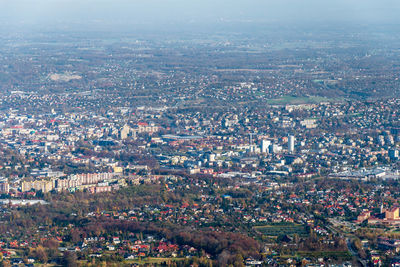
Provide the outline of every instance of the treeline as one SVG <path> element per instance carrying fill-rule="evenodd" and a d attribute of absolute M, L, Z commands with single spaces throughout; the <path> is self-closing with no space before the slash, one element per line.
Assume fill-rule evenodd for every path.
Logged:
<path fill-rule="evenodd" d="M 252 238 L 240 233 L 204 230 L 199 230 L 188 228 L 179 227 L 174 225 L 164 226 L 158 226 L 153 223 L 145 223 L 133 221 L 106 220 L 104 221 L 94 221 L 87 224 L 82 230 L 86 234 L 91 236 L 103 233 L 125 232 L 134 233 L 142 233 L 161 236 L 171 241 L 180 245 L 186 245 L 191 246 L 199 250 L 203 250 L 218 260 L 219 264 L 229 264 L 234 262 L 238 255 L 241 257 L 260 257 L 259 253 L 261 248 L 259 243 Z"/>

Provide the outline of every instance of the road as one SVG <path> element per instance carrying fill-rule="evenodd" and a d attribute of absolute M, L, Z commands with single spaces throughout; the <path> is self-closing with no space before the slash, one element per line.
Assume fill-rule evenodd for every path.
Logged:
<path fill-rule="evenodd" d="M 341 230 L 336 227 L 332 226 L 327 226 L 327 230 L 328 229 L 334 233 L 337 234 L 342 238 L 346 237 L 346 241 L 347 247 L 349 251 L 353 256 L 357 258 L 358 262 L 364 267 L 368 266 L 367 261 L 363 260 L 359 255 L 358 252 L 353 249 L 352 244 L 352 238 L 354 238 L 355 237 L 348 233 L 343 233 Z"/>
<path fill-rule="evenodd" d="M 368 266 L 366 261 L 360 258 L 360 257 L 357 251 L 354 250 L 352 246 L 352 242 L 351 242 L 350 238 L 346 238 L 346 243 L 349 251 L 353 256 L 357 258 L 358 262 L 364 267 Z"/>

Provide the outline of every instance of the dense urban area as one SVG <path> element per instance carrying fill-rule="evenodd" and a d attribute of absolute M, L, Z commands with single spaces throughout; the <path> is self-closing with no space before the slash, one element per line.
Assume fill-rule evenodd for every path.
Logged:
<path fill-rule="evenodd" d="M 3 266 L 236 266 L 400 266 L 400 160 L 400 35 L 395 31 L 383 35 L 381 29 L 331 30 L 312 35 L 306 32 L 281 30 L 272 35 L 259 33 L 189 34 L 184 38 L 166 34 L 78 33 L 12 34 L 0 36 L 0 232 L 0 259 Z"/>

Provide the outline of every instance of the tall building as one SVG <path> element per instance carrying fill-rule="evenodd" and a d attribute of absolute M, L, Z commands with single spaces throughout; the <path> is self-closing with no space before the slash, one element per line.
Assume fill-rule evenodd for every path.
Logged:
<path fill-rule="evenodd" d="M 120 139 L 123 139 L 121 140 L 127 139 L 127 138 L 129 134 L 131 129 L 130 128 L 126 123 L 120 130 Z"/>
<path fill-rule="evenodd" d="M 260 150 L 261 148 L 261 153 L 268 153 L 269 151 L 269 146 L 271 145 L 271 141 L 269 140 L 267 140 L 263 139 L 262 141 L 261 139 L 261 143 Z"/>
<path fill-rule="evenodd" d="M 295 148 L 295 137 L 292 135 L 290 135 L 288 139 L 288 151 L 289 153 L 293 153 Z"/>

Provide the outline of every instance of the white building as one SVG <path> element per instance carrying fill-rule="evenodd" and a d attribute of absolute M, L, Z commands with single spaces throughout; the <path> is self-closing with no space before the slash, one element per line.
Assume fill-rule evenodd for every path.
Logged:
<path fill-rule="evenodd" d="M 291 134 L 288 138 L 288 152 L 290 153 L 294 153 L 295 145 L 295 137 L 292 135 Z"/>
<path fill-rule="evenodd" d="M 263 139 L 262 141 L 261 139 L 261 144 L 260 149 L 261 147 L 261 153 L 268 153 L 269 151 L 269 146 L 271 145 L 271 141 L 269 140 L 267 140 Z"/>

